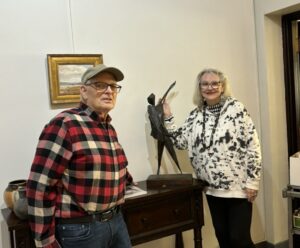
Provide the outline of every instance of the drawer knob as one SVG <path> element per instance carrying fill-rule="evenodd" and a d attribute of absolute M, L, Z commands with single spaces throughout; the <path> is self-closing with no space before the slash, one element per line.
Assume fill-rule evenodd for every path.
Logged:
<path fill-rule="evenodd" d="M 178 215 L 180 213 L 179 209 L 174 209 L 173 211 L 175 215 Z"/>
<path fill-rule="evenodd" d="M 148 222 L 148 218 L 144 217 L 142 218 L 141 219 L 142 224 L 143 223 L 147 223 Z"/>

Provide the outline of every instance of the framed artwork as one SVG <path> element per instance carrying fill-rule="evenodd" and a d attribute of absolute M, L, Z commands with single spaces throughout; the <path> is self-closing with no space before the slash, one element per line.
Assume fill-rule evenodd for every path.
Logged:
<path fill-rule="evenodd" d="M 81 77 L 84 72 L 90 67 L 103 63 L 103 58 L 101 54 L 48 54 L 47 57 L 48 68 L 49 86 L 50 92 L 51 104 L 56 105 L 54 104 L 75 103 L 80 101 L 80 95 L 79 91 L 81 83 Z"/>

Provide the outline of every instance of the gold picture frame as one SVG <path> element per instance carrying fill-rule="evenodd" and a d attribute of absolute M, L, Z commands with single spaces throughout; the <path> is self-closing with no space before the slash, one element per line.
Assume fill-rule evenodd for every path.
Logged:
<path fill-rule="evenodd" d="M 51 104 L 56 105 L 56 104 L 77 103 L 80 101 L 80 93 L 81 77 L 84 72 L 90 67 L 99 64 L 103 63 L 103 58 L 101 54 L 48 54 L 47 57 L 48 68 L 49 84 Z"/>

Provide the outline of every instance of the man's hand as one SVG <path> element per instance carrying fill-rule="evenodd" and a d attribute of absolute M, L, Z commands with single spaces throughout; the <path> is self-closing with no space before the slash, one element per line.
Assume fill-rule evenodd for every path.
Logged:
<path fill-rule="evenodd" d="M 132 176 L 129 172 L 127 168 L 126 171 L 126 186 L 131 185 L 135 185 L 136 187 L 137 183 L 133 181 L 133 177 Z"/>

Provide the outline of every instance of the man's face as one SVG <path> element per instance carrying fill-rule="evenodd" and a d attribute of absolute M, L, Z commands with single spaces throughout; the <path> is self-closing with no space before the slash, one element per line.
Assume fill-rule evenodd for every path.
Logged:
<path fill-rule="evenodd" d="M 81 93 L 87 105 L 100 115 L 105 116 L 108 112 L 114 108 L 116 102 L 117 94 L 115 86 L 117 85 L 114 76 L 109 73 L 105 72 L 97 75 L 92 78 L 88 81 L 86 85 L 81 86 Z M 106 84 L 113 86 L 113 88 L 109 87 L 106 88 Z"/>

